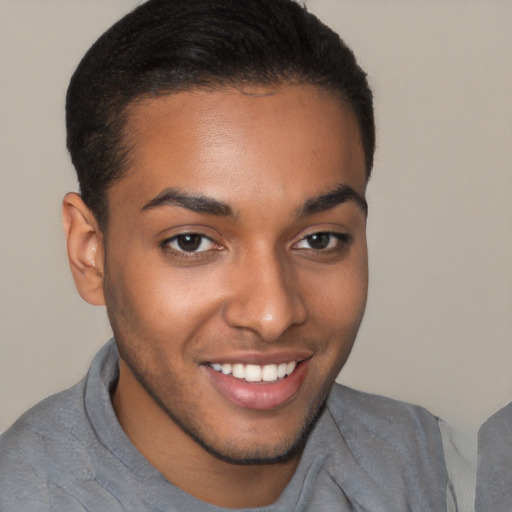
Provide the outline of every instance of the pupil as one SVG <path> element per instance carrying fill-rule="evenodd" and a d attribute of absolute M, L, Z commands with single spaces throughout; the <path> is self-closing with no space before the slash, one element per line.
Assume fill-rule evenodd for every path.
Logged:
<path fill-rule="evenodd" d="M 319 249 L 324 249 L 329 246 L 330 238 L 330 234 L 326 233 L 316 233 L 307 237 L 307 240 L 311 248 L 321 250 Z"/>
<path fill-rule="evenodd" d="M 201 243 L 201 239 L 202 239 L 201 235 L 195 234 L 191 234 L 189 235 L 180 235 L 177 239 L 177 243 L 181 250 L 188 251 L 193 251 L 197 250 Z"/>

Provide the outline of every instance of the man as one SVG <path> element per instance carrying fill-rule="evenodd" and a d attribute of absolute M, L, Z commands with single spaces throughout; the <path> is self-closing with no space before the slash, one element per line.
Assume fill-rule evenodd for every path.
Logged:
<path fill-rule="evenodd" d="M 475 512 L 506 512 L 512 510 L 512 493 L 511 489 L 512 475 L 512 403 L 509 403 L 489 418 L 481 427 L 478 434 L 478 458 L 476 487 Z"/>
<path fill-rule="evenodd" d="M 68 147 L 79 178 L 81 192 L 64 198 L 63 213 L 70 265 L 79 294 L 91 304 L 106 306 L 115 337 L 98 353 L 86 378 L 73 388 L 48 399 L 21 417 L 0 439 L 0 510 L 211 510 L 241 508 L 256 510 L 446 511 L 448 482 L 438 421 L 425 410 L 333 384 L 349 354 L 364 312 L 367 291 L 366 186 L 372 167 L 375 142 L 372 97 L 363 71 L 338 36 L 291 0 L 150 0 L 118 22 L 90 48 L 71 80 L 67 98 Z"/>

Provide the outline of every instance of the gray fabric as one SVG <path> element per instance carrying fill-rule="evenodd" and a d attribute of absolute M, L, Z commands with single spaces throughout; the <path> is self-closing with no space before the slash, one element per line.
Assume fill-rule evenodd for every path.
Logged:
<path fill-rule="evenodd" d="M 475 507 L 475 512 L 512 512 L 512 402 L 487 420 L 479 430 L 478 439 L 478 456 Z"/>
<path fill-rule="evenodd" d="M 476 432 L 470 431 L 463 432 L 455 430 L 442 420 L 438 420 L 442 441 L 447 471 L 450 484 L 447 489 L 447 508 L 448 512 L 456 511 L 461 512 L 474 512 L 475 483 L 476 463 Z"/>
<path fill-rule="evenodd" d="M 118 355 L 112 340 L 98 353 L 85 379 L 72 388 L 45 400 L 21 417 L 0 439 L 0 512 L 21 511 L 110 511 L 180 511 L 211 512 L 223 510 L 195 499 L 171 484 L 143 458 L 128 439 L 119 425 L 111 404 L 109 391 L 118 376 Z M 447 479 L 440 434 L 436 419 L 424 409 L 385 398 L 359 392 L 336 384 L 329 398 L 328 405 L 307 442 L 301 461 L 292 480 L 274 505 L 253 510 L 269 512 L 313 511 L 372 512 L 445 512 Z"/>

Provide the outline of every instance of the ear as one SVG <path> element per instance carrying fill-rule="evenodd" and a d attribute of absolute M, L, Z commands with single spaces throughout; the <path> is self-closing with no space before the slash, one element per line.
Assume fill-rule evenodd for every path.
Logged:
<path fill-rule="evenodd" d="M 70 266 L 76 287 L 80 295 L 84 300 L 93 305 L 105 305 L 103 289 L 104 252 L 103 238 L 97 222 L 93 214 L 85 204 L 80 196 L 75 193 L 68 193 L 63 199 L 63 223 L 67 244 L 67 249 Z"/>

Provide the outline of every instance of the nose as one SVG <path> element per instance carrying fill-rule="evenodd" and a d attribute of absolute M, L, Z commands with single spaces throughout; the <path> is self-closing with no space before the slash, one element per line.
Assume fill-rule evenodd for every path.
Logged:
<path fill-rule="evenodd" d="M 269 342 L 275 341 L 290 327 L 303 324 L 307 318 L 307 311 L 303 300 L 298 290 L 297 281 L 290 267 L 272 251 L 267 257 L 260 253 L 243 259 L 230 274 L 231 292 L 229 298 L 224 304 L 224 319 L 232 327 L 245 329 L 255 332 L 263 340 Z"/>

